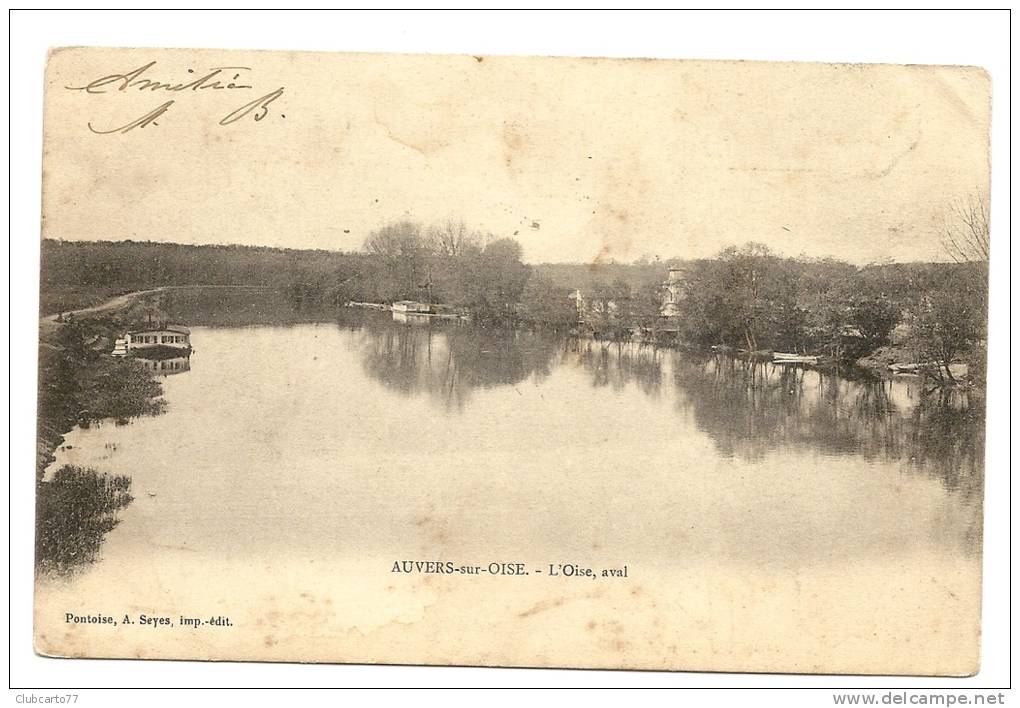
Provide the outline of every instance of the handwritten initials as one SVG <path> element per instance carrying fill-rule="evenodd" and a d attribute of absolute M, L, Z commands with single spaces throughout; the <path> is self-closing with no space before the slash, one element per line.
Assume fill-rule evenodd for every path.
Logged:
<path fill-rule="evenodd" d="M 237 83 L 243 71 L 251 71 L 250 67 L 238 66 L 214 67 L 206 73 L 186 82 L 164 82 L 142 76 L 155 66 L 157 62 L 153 61 L 128 72 L 106 75 L 79 86 L 64 86 L 67 90 L 83 92 L 92 95 L 127 91 L 131 90 L 148 93 L 161 92 L 186 92 L 192 94 L 207 90 L 251 90 L 253 85 L 245 83 Z M 250 115 L 255 122 L 261 122 L 269 113 L 269 106 L 284 94 L 284 86 L 272 92 L 250 101 L 230 112 L 217 122 L 219 126 L 227 126 L 233 124 Z M 125 134 L 137 128 L 160 125 L 156 120 L 166 114 L 177 99 L 167 101 L 138 118 L 119 126 L 107 129 L 96 128 L 90 120 L 87 125 L 91 132 L 98 135 Z M 223 74 L 228 71 L 233 72 L 233 78 L 229 80 Z"/>

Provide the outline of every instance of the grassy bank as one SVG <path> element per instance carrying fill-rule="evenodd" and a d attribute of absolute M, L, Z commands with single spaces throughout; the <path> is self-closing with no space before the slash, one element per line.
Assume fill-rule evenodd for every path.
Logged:
<path fill-rule="evenodd" d="M 125 476 L 110 476 L 92 469 L 66 465 L 57 470 L 49 481 L 37 484 L 36 563 L 41 572 L 63 574 L 96 560 L 105 535 L 118 524 L 117 511 L 134 501 L 130 493 L 131 479 Z"/>
<path fill-rule="evenodd" d="M 110 314 L 95 318 L 83 317 L 73 322 L 41 328 L 38 391 L 36 486 L 37 519 L 36 562 L 41 572 L 66 572 L 76 566 L 94 560 L 105 534 L 116 525 L 116 512 L 131 502 L 129 477 L 110 477 L 96 469 L 64 466 L 44 480 L 44 471 L 55 459 L 55 452 L 75 425 L 85 427 L 111 420 L 122 425 L 134 416 L 159 414 L 164 408 L 161 386 L 152 374 L 132 360 L 114 358 L 108 354 L 117 327 Z"/>

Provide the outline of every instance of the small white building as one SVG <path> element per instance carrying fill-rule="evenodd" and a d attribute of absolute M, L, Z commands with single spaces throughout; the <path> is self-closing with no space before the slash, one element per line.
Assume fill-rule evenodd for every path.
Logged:
<path fill-rule="evenodd" d="M 663 286 L 663 300 L 660 310 L 660 314 L 664 317 L 675 317 L 679 315 L 681 311 L 681 304 L 685 298 L 684 285 L 684 274 L 682 270 L 677 268 L 671 268 L 666 282 Z"/>
<path fill-rule="evenodd" d="M 123 348 L 127 353 L 155 347 L 166 347 L 183 350 L 191 350 L 190 339 L 190 328 L 180 325 L 165 324 L 131 331 L 124 336 Z M 117 343 L 118 349 L 121 343 L 119 339 Z"/>

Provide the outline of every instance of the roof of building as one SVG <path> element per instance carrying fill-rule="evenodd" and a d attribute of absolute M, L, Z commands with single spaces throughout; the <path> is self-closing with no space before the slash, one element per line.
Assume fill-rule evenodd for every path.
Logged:
<path fill-rule="evenodd" d="M 132 335 L 139 334 L 163 332 L 172 332 L 181 334 L 190 335 L 190 329 L 184 325 L 166 324 L 166 325 L 146 327 L 131 330 L 127 333 Z"/>

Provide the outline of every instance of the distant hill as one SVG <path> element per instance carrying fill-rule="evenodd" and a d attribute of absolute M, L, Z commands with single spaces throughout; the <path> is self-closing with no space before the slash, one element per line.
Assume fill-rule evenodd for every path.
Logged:
<path fill-rule="evenodd" d="M 327 278 L 333 273 L 357 268 L 367 255 L 319 250 L 301 250 L 246 246 L 192 245 L 130 241 L 108 242 L 82 242 L 44 239 L 41 250 L 41 313 L 46 314 L 98 304 L 112 295 L 169 285 L 264 285 L 284 287 L 300 279 Z"/>

